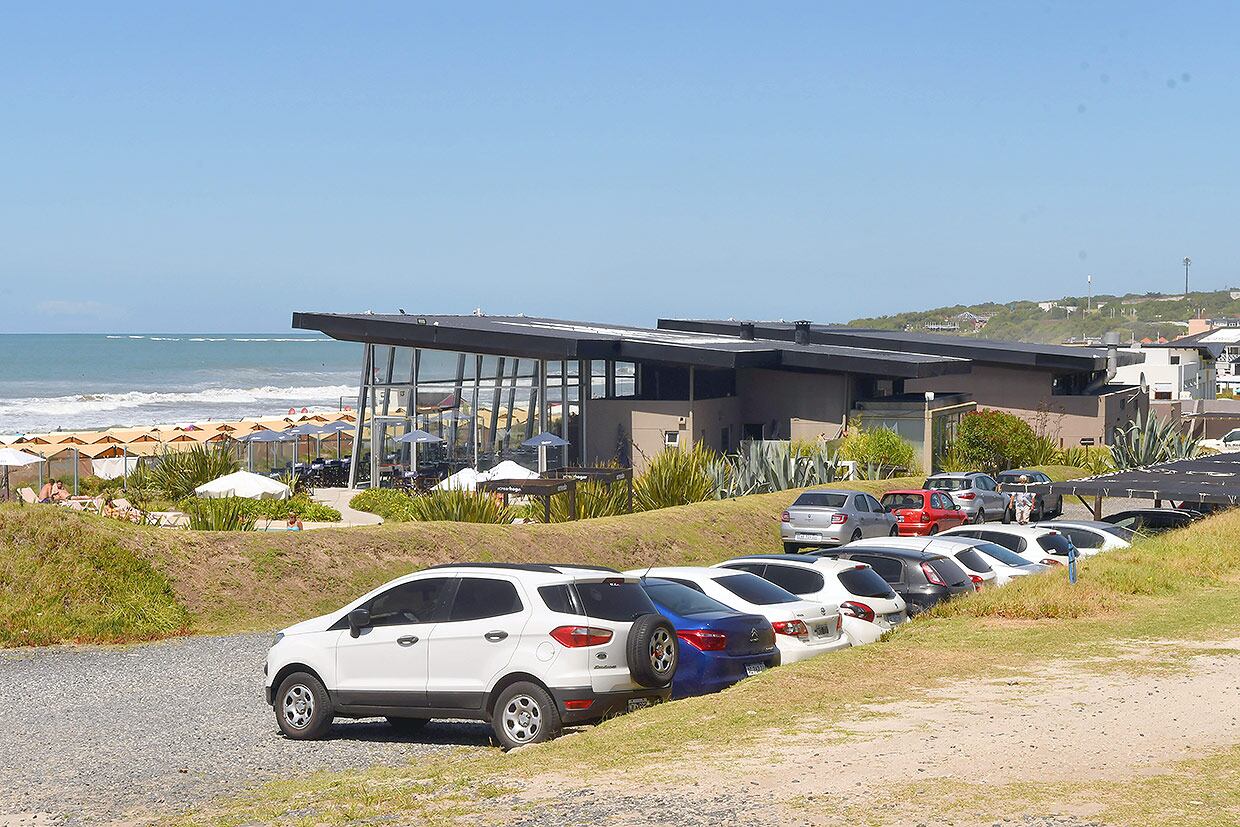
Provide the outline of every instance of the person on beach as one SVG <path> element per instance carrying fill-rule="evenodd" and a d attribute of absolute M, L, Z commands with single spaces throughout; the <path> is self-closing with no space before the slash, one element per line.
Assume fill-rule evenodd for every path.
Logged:
<path fill-rule="evenodd" d="M 40 503 L 50 503 L 63 501 L 69 497 L 69 493 L 64 487 L 63 483 L 57 479 L 44 484 L 40 490 L 38 499 Z"/>
<path fill-rule="evenodd" d="M 1024 525 L 1029 523 L 1033 507 L 1035 498 L 1033 494 L 1027 491 L 1022 491 L 1014 494 L 1016 517 L 1018 524 Z M 1020 485 L 1027 485 L 1029 481 L 1028 475 L 1022 475 L 1019 479 Z"/>
<path fill-rule="evenodd" d="M 302 521 L 296 513 L 290 511 L 286 523 L 286 529 L 290 531 L 300 531 L 304 529 Z"/>

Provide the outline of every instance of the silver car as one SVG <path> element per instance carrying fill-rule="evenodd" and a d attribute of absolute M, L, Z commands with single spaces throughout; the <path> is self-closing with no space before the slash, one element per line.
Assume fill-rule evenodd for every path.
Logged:
<path fill-rule="evenodd" d="M 811 490 L 803 493 L 781 515 L 780 532 L 785 552 L 794 552 L 803 547 L 839 546 L 863 538 L 896 536 L 898 532 L 895 516 L 869 494 L 846 490 Z"/>
<path fill-rule="evenodd" d="M 994 479 L 986 474 L 978 472 L 963 472 L 961 473 L 940 473 L 926 479 L 922 488 L 942 491 L 950 495 L 959 509 L 965 512 L 971 522 L 978 523 L 993 519 L 1002 519 L 1007 506 L 1007 497 L 998 491 L 998 485 Z"/>

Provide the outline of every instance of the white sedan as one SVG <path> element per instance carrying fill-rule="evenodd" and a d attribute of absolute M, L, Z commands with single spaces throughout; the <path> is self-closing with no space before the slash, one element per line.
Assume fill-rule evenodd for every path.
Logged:
<path fill-rule="evenodd" d="M 1136 534 L 1130 529 L 1103 522 L 1080 520 L 1056 520 L 1036 523 L 1037 527 L 1055 530 L 1069 537 L 1081 555 L 1089 556 L 1099 552 L 1130 547 Z"/>
<path fill-rule="evenodd" d="M 738 611 L 765 616 L 773 625 L 782 663 L 787 664 L 830 651 L 847 648 L 851 643 L 843 632 L 843 620 L 839 606 L 803 599 L 750 572 L 702 567 L 655 567 L 631 571 L 631 575 L 661 578 L 693 588 Z"/>
<path fill-rule="evenodd" d="M 907 620 L 907 609 L 904 600 L 867 564 L 849 560 L 797 554 L 768 554 L 742 557 L 717 564 L 714 568 L 744 571 L 757 575 L 804 599 L 839 605 L 843 618 L 845 634 L 853 645 L 875 642 L 884 632 Z"/>
<path fill-rule="evenodd" d="M 1069 537 L 1055 530 L 1030 525 L 990 524 L 985 526 L 960 526 L 941 533 L 937 537 L 969 537 L 986 540 L 1009 549 L 1027 561 L 1052 565 L 1067 565 L 1070 551 L 1075 549 Z"/>

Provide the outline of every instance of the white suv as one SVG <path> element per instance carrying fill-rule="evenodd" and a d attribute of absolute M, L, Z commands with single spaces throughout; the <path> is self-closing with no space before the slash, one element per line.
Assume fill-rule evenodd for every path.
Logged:
<path fill-rule="evenodd" d="M 668 699 L 679 653 L 675 629 L 655 608 L 635 577 L 591 567 L 532 564 L 447 564 L 395 579 L 335 612 L 290 627 L 277 634 L 264 667 L 267 702 L 273 706 L 280 729 L 291 739 L 322 738 L 335 717 L 385 717 L 398 730 L 415 731 L 434 718 L 463 718 L 490 721 L 499 743 L 507 749 L 556 737 L 564 725 L 594 722 L 637 705 Z"/>

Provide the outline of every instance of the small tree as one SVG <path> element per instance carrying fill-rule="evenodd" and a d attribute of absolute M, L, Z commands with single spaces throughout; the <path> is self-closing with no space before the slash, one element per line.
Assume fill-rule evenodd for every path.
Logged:
<path fill-rule="evenodd" d="M 1015 415 L 995 410 L 980 410 L 968 413 L 962 418 L 954 448 L 955 455 L 970 470 L 981 470 L 992 474 L 1029 463 L 1035 452 L 1037 435 L 1029 423 Z"/>
<path fill-rule="evenodd" d="M 916 467 L 916 451 L 912 444 L 902 438 L 893 430 L 885 427 L 865 428 L 855 421 L 850 426 L 847 434 L 840 443 L 839 454 L 842 459 L 853 461 L 866 468 L 877 470 L 875 476 L 881 477 L 883 469 L 890 470 L 898 468 L 913 471 Z"/>

